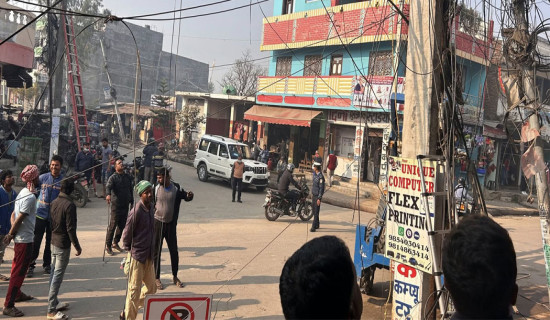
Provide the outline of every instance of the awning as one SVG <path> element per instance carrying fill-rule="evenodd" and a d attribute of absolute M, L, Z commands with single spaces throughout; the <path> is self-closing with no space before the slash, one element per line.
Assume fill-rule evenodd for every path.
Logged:
<path fill-rule="evenodd" d="M 507 135 L 505 131 L 502 127 L 502 125 L 498 126 L 492 126 L 488 124 L 484 124 L 483 127 L 483 135 L 494 139 L 507 139 Z"/>
<path fill-rule="evenodd" d="M 323 111 L 314 110 L 277 107 L 255 105 L 245 112 L 244 119 L 249 120 L 278 124 L 300 126 L 304 126 L 309 127 L 311 124 L 311 120 L 321 113 Z"/>

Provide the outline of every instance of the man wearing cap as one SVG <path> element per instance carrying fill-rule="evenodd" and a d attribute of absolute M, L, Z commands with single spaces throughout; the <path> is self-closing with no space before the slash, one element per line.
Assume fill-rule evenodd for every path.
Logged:
<path fill-rule="evenodd" d="M 118 246 L 126 221 L 128 215 L 128 211 L 133 202 L 132 184 L 132 180 L 131 176 L 125 173 L 122 159 L 117 159 L 115 162 L 115 172 L 109 179 L 107 183 L 107 193 L 106 200 L 110 206 L 110 220 L 107 233 L 105 250 L 109 255 L 113 255 L 112 247 L 120 252 L 123 250 Z"/>
<path fill-rule="evenodd" d="M 123 248 L 129 252 L 127 265 L 125 267 L 125 272 L 128 276 L 128 290 L 126 298 L 125 309 L 120 317 L 131 320 L 136 318 L 139 308 L 143 306 L 145 296 L 156 292 L 155 281 L 155 272 L 153 262 L 154 240 L 154 212 L 152 184 L 148 181 L 142 179 L 135 187 L 135 192 L 139 195 L 140 200 L 130 212 L 128 216 L 122 237 Z M 146 285 L 143 291 L 142 285 Z"/>
<path fill-rule="evenodd" d="M 25 294 L 21 291 L 21 287 L 25 278 L 26 272 L 31 262 L 32 258 L 34 238 L 34 231 L 36 219 L 37 201 L 35 194 L 37 193 L 36 187 L 39 185 L 39 171 L 37 165 L 27 165 L 20 174 L 22 181 L 26 183 L 26 187 L 22 189 L 15 200 L 15 204 L 11 219 L 12 225 L 9 232 L 4 238 L 4 243 L 9 244 L 14 238 L 14 255 L 12 264 L 11 275 L 3 310 L 3 314 L 12 317 L 21 317 L 25 314 L 14 306 L 15 302 L 31 300 L 33 297 Z"/>
<path fill-rule="evenodd" d="M 177 276 L 178 272 L 179 258 L 177 243 L 177 235 L 176 230 L 181 200 L 189 201 L 193 200 L 193 192 L 187 192 L 176 183 L 170 180 L 170 168 L 164 167 L 157 171 L 157 184 L 155 188 L 154 196 L 155 200 L 155 225 L 154 229 L 155 245 L 154 256 L 156 285 L 158 290 L 163 290 L 163 285 L 160 279 L 160 258 L 162 250 L 163 240 L 165 238 L 169 250 L 172 270 L 173 282 L 177 287 L 183 288 L 184 284 Z"/>
<path fill-rule="evenodd" d="M 321 171 L 321 163 L 315 162 L 313 165 L 314 167 L 312 191 L 312 205 L 314 220 L 312 226 L 310 230 L 311 232 L 315 232 L 319 227 L 320 223 L 319 222 L 319 214 L 322 196 L 323 196 L 325 188 L 325 179 Z"/>

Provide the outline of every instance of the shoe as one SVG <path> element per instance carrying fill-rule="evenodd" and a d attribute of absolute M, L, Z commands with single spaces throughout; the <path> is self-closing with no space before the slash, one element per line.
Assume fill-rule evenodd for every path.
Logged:
<path fill-rule="evenodd" d="M 50 274 L 51 272 L 51 266 L 45 266 L 44 269 L 44 273 L 46 274 Z"/>
<path fill-rule="evenodd" d="M 163 290 L 164 288 L 164 287 L 161 281 L 159 280 L 161 279 L 156 279 L 155 282 L 157 290 Z"/>
<path fill-rule="evenodd" d="M 316 232 L 316 228 L 315 227 L 311 227 L 310 232 Z"/>
<path fill-rule="evenodd" d="M 185 287 L 185 284 L 181 281 L 180 280 L 178 277 L 174 276 L 173 278 L 173 282 L 177 287 L 181 288 Z"/>
<path fill-rule="evenodd" d="M 28 278 L 32 278 L 34 275 L 34 268 L 29 268 L 27 272 L 27 273 L 26 277 Z"/>
<path fill-rule="evenodd" d="M 234 198 L 232 201 L 233 202 L 235 202 Z"/>
<path fill-rule="evenodd" d="M 34 298 L 33 296 L 29 295 L 26 294 L 21 291 L 19 295 L 19 296 L 16 297 L 15 302 L 21 302 L 33 300 Z"/>
<path fill-rule="evenodd" d="M 114 254 L 111 248 L 106 246 L 105 248 L 105 252 L 106 251 L 108 255 L 113 256 Z"/>
<path fill-rule="evenodd" d="M 125 315 L 124 311 L 122 311 L 119 316 L 119 319 L 121 320 L 125 320 Z"/>
<path fill-rule="evenodd" d="M 112 245 L 112 249 L 114 249 L 120 252 L 123 252 L 123 249 L 117 244 L 119 243 L 113 243 Z"/>
<path fill-rule="evenodd" d="M 69 318 L 69 317 L 63 313 L 59 311 L 57 313 L 53 314 L 48 313 L 47 315 L 47 319 L 58 320 L 70 319 Z"/>
<path fill-rule="evenodd" d="M 0 280 L 5 281 L 9 281 L 10 277 L 8 277 L 4 275 L 0 274 Z"/>
<path fill-rule="evenodd" d="M 243 202 L 239 199 L 239 200 L 236 201 L 240 203 L 241 203 Z"/>
<path fill-rule="evenodd" d="M 525 191 L 520 192 L 524 195 L 528 195 L 529 194 Z"/>
<path fill-rule="evenodd" d="M 296 214 L 297 214 L 295 210 L 292 209 L 289 211 L 291 217 L 292 216 L 296 216 Z"/>
<path fill-rule="evenodd" d="M 4 307 L 2 312 L 3 314 L 4 315 L 12 317 L 20 317 L 24 316 L 24 313 L 15 307 Z"/>
<path fill-rule="evenodd" d="M 69 303 L 65 302 L 61 302 L 63 303 L 58 303 L 57 308 L 56 306 L 56 311 L 63 311 L 69 309 Z"/>

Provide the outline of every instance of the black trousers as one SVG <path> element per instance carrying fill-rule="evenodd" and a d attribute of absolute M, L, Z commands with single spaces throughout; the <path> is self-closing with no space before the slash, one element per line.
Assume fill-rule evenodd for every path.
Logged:
<path fill-rule="evenodd" d="M 50 266 L 51 264 L 51 234 L 52 234 L 50 221 L 36 217 L 34 236 L 33 253 L 31 259 L 30 269 L 34 269 L 36 265 L 36 261 L 39 255 L 39 252 L 43 237 L 45 232 L 46 236 L 46 240 L 45 247 L 43 255 L 43 267 Z"/>
<path fill-rule="evenodd" d="M 238 200 L 241 200 L 242 184 L 242 178 L 238 179 L 239 178 L 232 178 L 232 199 L 234 202 L 235 198 L 236 191 L 238 188 Z"/>
<path fill-rule="evenodd" d="M 171 263 L 172 273 L 173 277 L 177 277 L 179 261 L 179 256 L 177 244 L 177 236 L 176 232 L 177 222 L 177 217 L 169 223 L 164 223 L 156 219 L 155 218 L 154 225 L 154 244 L 155 246 L 153 254 L 153 258 L 155 270 L 156 279 L 160 279 L 160 260 L 162 249 L 163 244 L 163 240 L 165 239 L 169 250 Z"/>
<path fill-rule="evenodd" d="M 129 205 L 118 207 L 112 203 L 111 207 L 110 220 L 107 233 L 106 242 L 106 247 L 111 248 L 113 244 L 118 244 L 121 238 L 123 230 L 124 230 L 128 214 L 129 209 Z"/>
<path fill-rule="evenodd" d="M 320 206 L 321 205 L 317 205 L 317 203 L 318 197 L 314 195 L 312 197 L 312 205 L 313 215 L 314 219 L 312 227 L 317 228 L 319 228 L 320 224 L 319 220 Z"/>

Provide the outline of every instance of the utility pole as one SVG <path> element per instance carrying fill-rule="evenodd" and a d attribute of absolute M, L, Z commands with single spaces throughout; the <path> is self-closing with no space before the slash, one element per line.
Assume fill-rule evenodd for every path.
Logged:
<path fill-rule="evenodd" d="M 405 98 L 406 106 L 404 110 L 403 121 L 402 157 L 416 160 L 417 155 L 436 155 L 437 145 L 437 138 L 439 127 L 439 102 L 444 89 L 441 74 L 441 55 L 448 43 L 444 32 L 448 27 L 443 20 L 444 14 L 443 9 L 448 1 L 438 1 L 410 0 L 407 60 L 408 67 L 414 72 L 407 72 L 407 84 L 405 91 Z M 415 308 L 420 308 L 412 319 L 424 319 L 424 313 L 436 303 L 434 291 L 434 278 L 432 274 L 423 273 L 417 270 L 422 276 L 420 285 L 418 301 L 423 301 Z M 439 226 L 444 212 L 435 210 L 435 226 Z M 396 271 L 395 276 L 397 280 L 398 273 Z"/>
<path fill-rule="evenodd" d="M 119 133 L 121 140 L 121 141 L 125 141 L 125 135 L 124 130 L 118 109 L 117 99 L 116 95 L 116 91 L 112 85 L 112 81 L 109 73 L 107 61 L 104 48 L 104 44 L 102 39 L 100 39 L 100 44 L 102 52 L 104 63 L 104 69 L 105 69 L 109 84 L 110 94 L 113 101 L 115 113 L 116 115 L 117 121 L 119 128 Z"/>
<path fill-rule="evenodd" d="M 48 62 L 47 64 L 49 80 L 48 89 L 48 99 L 50 132 L 50 137 L 55 130 L 54 119 L 53 118 L 53 82 L 54 72 L 53 72 L 55 64 L 53 52 L 53 25 L 54 17 L 52 13 L 47 13 L 47 40 L 48 48 L 47 52 Z M 50 149 L 48 162 L 53 155 L 53 154 L 57 152 L 57 145 L 55 139 L 50 139 Z M 47 0 L 47 6 L 50 7 L 50 0 Z"/>
<path fill-rule="evenodd" d="M 524 0 L 513 0 L 513 12 L 515 19 L 515 26 L 514 35 L 516 40 L 512 43 L 510 37 L 508 40 L 512 50 L 519 52 L 523 49 L 525 54 L 521 56 L 521 61 L 510 56 L 511 60 L 516 63 L 521 71 L 521 76 L 523 88 L 523 92 L 527 102 L 525 108 L 528 112 L 532 112 L 529 118 L 529 125 L 530 129 L 540 133 L 539 119 L 536 99 L 535 76 L 533 70 L 534 65 L 533 52 L 529 51 L 528 46 L 533 50 L 537 49 L 529 43 L 530 36 L 529 33 L 529 26 L 526 17 L 526 9 Z M 543 248 L 547 280 L 547 286 L 550 294 L 550 232 L 549 228 L 550 220 L 550 201 L 548 193 L 548 187 L 544 170 L 534 175 L 536 183 L 540 220 L 542 232 Z M 534 158 L 544 160 L 544 155 L 541 138 L 536 136 L 534 143 Z"/>

